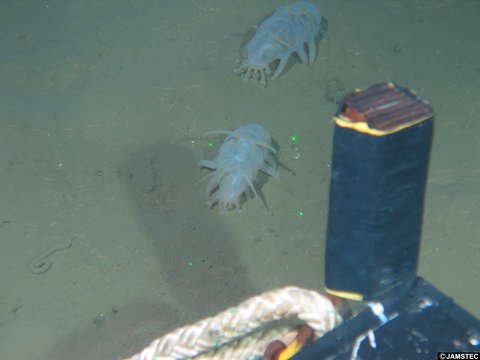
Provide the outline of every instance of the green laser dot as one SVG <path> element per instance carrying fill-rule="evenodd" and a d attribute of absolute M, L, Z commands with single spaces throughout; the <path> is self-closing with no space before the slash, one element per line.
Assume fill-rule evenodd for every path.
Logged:
<path fill-rule="evenodd" d="M 301 210 L 297 210 L 297 215 L 300 216 L 304 216 L 304 212 Z"/>
<path fill-rule="evenodd" d="M 192 267 L 193 266 L 193 262 L 189 261 L 188 263 L 187 261 L 187 266 Z"/>
<path fill-rule="evenodd" d="M 294 144 L 298 141 L 298 137 L 294 135 L 290 137 L 290 141 L 293 145 Z"/>
<path fill-rule="evenodd" d="M 212 147 L 215 145 L 211 142 L 209 142 L 208 145 L 208 147 Z"/>

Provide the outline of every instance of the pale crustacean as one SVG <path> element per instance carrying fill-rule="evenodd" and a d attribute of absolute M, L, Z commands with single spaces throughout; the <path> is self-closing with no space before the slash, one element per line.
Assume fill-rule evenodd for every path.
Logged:
<path fill-rule="evenodd" d="M 268 77 L 272 80 L 278 77 L 284 69 L 291 54 L 296 53 L 300 59 L 302 63 L 309 64 L 315 60 L 316 54 L 316 38 L 322 29 L 322 17 L 318 8 L 314 4 L 304 1 L 300 1 L 285 5 L 279 8 L 258 26 L 254 35 L 242 50 L 243 60 L 241 65 L 233 72 L 240 75 L 244 80 L 256 79 L 266 87 Z M 279 62 L 274 71 L 271 70 L 275 62 Z"/>

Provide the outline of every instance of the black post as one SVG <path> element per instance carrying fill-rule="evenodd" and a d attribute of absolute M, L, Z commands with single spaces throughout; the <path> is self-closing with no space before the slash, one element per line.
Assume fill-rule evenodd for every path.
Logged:
<path fill-rule="evenodd" d="M 357 91 L 347 96 L 334 119 L 335 125 L 333 148 L 326 254 L 326 282 L 327 292 L 341 297 L 359 300 L 377 299 L 393 289 L 415 280 L 419 250 L 425 189 L 433 129 L 433 112 L 430 106 L 410 91 L 390 82 L 373 86 L 363 91 Z"/>

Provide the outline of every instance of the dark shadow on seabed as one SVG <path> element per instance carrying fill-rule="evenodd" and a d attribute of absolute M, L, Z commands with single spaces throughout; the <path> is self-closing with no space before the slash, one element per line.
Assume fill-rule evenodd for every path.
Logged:
<path fill-rule="evenodd" d="M 156 338 L 176 328 L 214 314 L 257 292 L 247 277 L 245 267 L 240 263 L 235 249 L 229 241 L 229 234 L 222 224 L 222 217 L 205 205 L 202 186 L 194 186 L 201 174 L 189 150 L 181 147 L 164 143 L 152 148 L 140 149 L 118 169 L 118 174 L 124 181 L 131 199 L 132 209 L 145 233 L 145 238 L 138 241 L 148 242 L 145 246 L 157 253 L 159 273 L 158 279 L 167 283 L 158 285 L 169 291 L 169 298 L 174 299 L 175 307 L 161 299 L 156 303 L 141 299 L 121 308 L 113 308 L 88 326 L 60 340 L 45 359 L 53 360 L 62 359 L 68 354 L 69 359 L 78 359 L 121 358 L 137 352 Z"/>

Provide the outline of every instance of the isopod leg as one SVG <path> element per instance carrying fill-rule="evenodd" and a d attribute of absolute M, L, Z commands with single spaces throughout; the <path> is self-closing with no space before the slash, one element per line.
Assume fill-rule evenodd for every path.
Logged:
<path fill-rule="evenodd" d="M 298 54 L 300 58 L 302 63 L 304 64 L 308 64 L 309 63 L 309 59 L 306 54 L 304 44 L 302 43 L 300 47 L 297 50 L 297 54 Z"/>
<path fill-rule="evenodd" d="M 256 198 L 258 196 L 254 186 L 252 182 L 250 180 L 246 174 L 242 173 L 242 176 L 245 181 L 246 181 L 253 193 Z"/>
<path fill-rule="evenodd" d="M 259 70 L 260 74 L 260 80 L 261 86 L 262 84 L 265 88 L 267 86 L 267 82 L 266 78 L 265 71 L 266 70 L 263 69 Z"/>
<path fill-rule="evenodd" d="M 217 168 L 217 164 L 213 161 L 206 160 L 202 160 L 198 162 L 198 166 L 203 168 L 207 168 L 212 170 L 216 170 Z"/>
<path fill-rule="evenodd" d="M 316 51 L 315 38 L 313 35 L 308 42 L 308 47 L 309 63 L 313 63 L 316 57 Z"/>
<path fill-rule="evenodd" d="M 206 188 L 206 193 L 207 197 L 209 197 L 213 194 L 212 193 L 216 188 L 219 184 L 221 180 L 225 175 L 225 173 L 217 171 L 216 171 L 213 176 L 209 181 Z"/>
<path fill-rule="evenodd" d="M 287 63 L 288 57 L 284 57 L 280 58 L 280 61 L 271 79 L 273 80 L 273 79 L 277 78 L 284 69 Z"/>
<path fill-rule="evenodd" d="M 275 154 L 277 153 L 277 150 L 273 148 L 273 147 L 269 145 L 264 142 L 258 141 L 253 141 L 255 145 L 262 147 L 270 151 Z"/>

